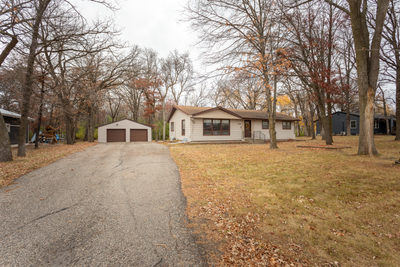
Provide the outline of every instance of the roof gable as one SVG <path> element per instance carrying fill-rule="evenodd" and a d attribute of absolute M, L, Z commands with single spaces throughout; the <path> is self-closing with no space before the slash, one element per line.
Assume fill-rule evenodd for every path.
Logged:
<path fill-rule="evenodd" d="M 129 119 L 122 119 L 120 120 L 111 122 L 95 127 L 96 128 L 102 127 L 107 125 L 115 123 L 126 120 L 131 122 L 139 124 L 152 128 L 154 128 L 154 126 L 149 125 L 137 122 L 133 120 Z"/>
<path fill-rule="evenodd" d="M 197 113 L 193 114 L 192 113 L 193 117 L 202 118 L 208 117 L 213 118 L 211 117 L 219 118 L 223 116 L 227 118 L 237 119 L 241 119 L 242 117 L 239 115 L 227 109 L 221 107 L 217 107 L 215 108 L 210 108 L 206 110 L 201 111 Z M 217 114 L 221 114 L 222 111 L 225 114 L 223 115 L 219 115 Z"/>
<path fill-rule="evenodd" d="M 232 109 L 228 109 L 221 107 L 217 107 L 213 108 L 209 107 L 201 107 L 181 106 L 175 105 L 172 110 L 170 115 L 168 119 L 168 123 L 176 110 L 180 110 L 187 115 L 191 115 L 194 117 L 198 117 L 200 118 L 208 116 L 202 116 L 209 112 L 220 110 L 225 112 L 237 118 L 244 119 L 251 119 L 268 120 L 268 112 L 264 111 L 256 110 L 248 110 Z M 276 120 L 281 121 L 297 121 L 297 119 L 288 115 L 283 114 L 279 113 L 276 113 Z"/>

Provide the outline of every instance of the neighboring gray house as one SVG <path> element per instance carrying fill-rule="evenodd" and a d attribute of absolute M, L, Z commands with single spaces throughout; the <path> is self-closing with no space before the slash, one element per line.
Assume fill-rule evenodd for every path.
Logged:
<path fill-rule="evenodd" d="M 11 145 L 18 144 L 18 143 L 19 130 L 21 122 L 20 121 L 21 115 L 13 112 L 2 109 L 0 109 L 0 111 L 4 119 L 9 136 Z M 29 141 L 29 123 L 28 126 L 26 130 L 26 143 L 30 142 Z M 29 122 L 30 121 L 36 121 L 33 119 L 28 117 Z"/>
<path fill-rule="evenodd" d="M 346 112 L 339 111 L 341 112 L 336 112 L 332 114 L 332 129 L 333 135 L 339 135 L 343 132 L 346 133 L 347 131 L 346 116 Z M 374 134 L 386 134 L 386 121 L 385 116 L 381 115 L 375 115 L 374 124 Z M 351 134 L 354 135 L 359 134 L 359 125 L 360 117 L 359 113 L 350 113 L 350 126 Z M 395 134 L 396 122 L 396 118 L 393 116 L 389 116 L 389 130 L 391 134 Z M 317 134 L 320 134 L 320 128 L 319 121 L 317 121 Z"/>
<path fill-rule="evenodd" d="M 219 107 L 212 108 L 208 107 L 179 106 L 175 105 L 172 110 L 168 120 L 169 126 L 169 135 L 171 140 L 174 139 L 192 141 L 242 141 L 248 138 L 263 136 L 267 140 L 269 140 L 269 128 L 268 115 L 267 111 L 230 109 Z M 277 113 L 276 118 L 276 135 L 278 140 L 282 140 L 295 139 L 294 124 L 298 119 L 284 114 Z M 255 138 L 258 139 L 264 139 L 264 138 Z"/>

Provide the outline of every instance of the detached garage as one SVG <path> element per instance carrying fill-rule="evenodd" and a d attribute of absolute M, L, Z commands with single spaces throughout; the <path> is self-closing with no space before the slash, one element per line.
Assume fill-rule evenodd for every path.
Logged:
<path fill-rule="evenodd" d="M 150 142 L 152 138 L 152 127 L 150 126 L 127 119 L 122 120 L 102 125 L 98 127 L 98 143 L 111 142 L 146 142 L 146 141 Z"/>

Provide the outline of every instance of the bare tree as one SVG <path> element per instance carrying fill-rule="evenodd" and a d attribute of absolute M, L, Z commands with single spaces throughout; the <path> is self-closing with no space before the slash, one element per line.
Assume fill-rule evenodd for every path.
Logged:
<path fill-rule="evenodd" d="M 100 53 L 92 54 L 83 59 L 83 64 L 79 66 L 79 70 L 83 71 L 84 75 L 81 75 L 80 83 L 83 85 L 81 90 L 81 99 L 84 103 L 84 108 L 87 112 L 88 116 L 87 128 L 88 132 L 88 142 L 94 142 L 94 112 L 102 98 L 98 95 L 102 92 L 110 89 L 114 89 L 124 84 L 133 59 L 130 55 L 118 54 L 114 52 L 104 55 Z"/>
<path fill-rule="evenodd" d="M 188 94 L 185 95 L 185 98 L 184 105 L 186 105 L 198 107 L 204 106 L 206 105 L 208 101 L 207 84 L 204 82 L 199 84 L 197 88 L 194 88 L 190 90 Z"/>
<path fill-rule="evenodd" d="M 400 0 L 390 0 L 389 7 L 387 13 L 386 23 L 384 24 L 383 35 L 384 40 L 383 44 L 381 48 L 381 59 L 384 63 L 387 71 L 383 72 L 388 79 L 396 84 L 396 135 L 395 140 L 400 140 L 400 74 Z"/>
<path fill-rule="evenodd" d="M 15 47 L 17 45 L 19 36 L 25 33 L 23 29 L 23 24 L 33 21 L 34 18 L 29 14 L 35 1 L 31 0 L 16 0 L 12 1 L 2 0 L 0 2 L 0 42 L 6 46 L 2 50 L 0 57 L 0 67 L 10 53 Z"/>
<path fill-rule="evenodd" d="M 356 54 L 358 81 L 359 102 L 360 116 L 360 125 L 358 155 L 369 155 L 371 156 L 379 154 L 375 146 L 373 126 L 374 122 L 374 105 L 380 66 L 380 50 L 383 28 L 386 20 L 385 19 L 390 0 L 380 0 L 376 2 L 372 2 L 364 0 L 348 0 L 344 2 L 332 0 L 324 0 L 333 5 L 342 11 L 350 17 Z M 369 17 L 373 17 L 375 22 L 373 29 L 368 26 Z"/>
<path fill-rule="evenodd" d="M 340 62 L 337 62 L 337 67 L 339 71 L 343 70 L 342 76 L 345 78 L 340 80 L 342 89 L 344 96 L 343 103 L 345 103 L 346 119 L 346 135 L 349 136 L 351 135 L 350 119 L 350 114 L 351 106 L 354 101 L 353 99 L 356 91 L 356 78 L 353 77 L 353 74 L 356 63 L 355 57 L 354 44 L 352 34 L 348 27 L 344 27 L 340 37 L 341 41 L 341 45 L 338 46 L 340 58 Z M 344 109 L 342 107 L 342 112 Z"/>
<path fill-rule="evenodd" d="M 267 102 L 265 98 L 265 89 L 262 82 L 259 77 L 253 77 L 245 73 L 241 73 L 236 75 L 227 76 L 224 82 L 225 86 L 224 90 L 220 90 L 221 96 L 225 98 L 229 106 L 233 108 L 240 108 L 250 110 L 263 110 L 267 108 Z"/>
<path fill-rule="evenodd" d="M 27 65 L 25 77 L 25 83 L 23 91 L 23 100 L 21 108 L 21 122 L 19 131 L 18 146 L 18 156 L 25 156 L 26 154 L 25 150 L 26 134 L 28 120 L 30 101 L 32 93 L 33 87 L 33 75 L 35 59 L 37 54 L 39 31 L 40 25 L 42 21 L 45 11 L 52 0 L 38 0 L 37 6 L 35 6 L 35 13 L 33 14 L 35 18 L 32 27 L 32 32 L 31 39 L 29 47 L 29 55 L 27 61 Z"/>
<path fill-rule="evenodd" d="M 122 76 L 121 70 L 126 70 L 126 62 L 130 61 L 130 57 L 122 59 L 121 55 L 109 53 L 112 49 L 125 47 L 119 41 L 117 37 L 119 32 L 113 28 L 113 20 L 96 20 L 90 25 L 77 14 L 73 12 L 73 8 L 69 7 L 61 8 L 62 7 L 52 10 L 52 14 L 57 14 L 56 18 L 47 22 L 42 27 L 41 40 L 44 45 L 43 50 L 49 65 L 49 71 L 53 82 L 52 87 L 55 88 L 57 97 L 65 119 L 67 144 L 74 144 L 77 125 L 84 109 L 90 113 L 89 118 L 90 135 L 88 136 L 93 136 L 94 127 L 93 122 L 93 104 L 99 99 L 97 92 L 105 88 L 109 88 L 117 84 Z"/>
<path fill-rule="evenodd" d="M 291 52 L 289 56 L 291 60 L 291 67 L 297 77 L 299 77 L 305 88 L 309 88 L 313 91 L 308 94 L 315 103 L 319 111 L 320 120 L 318 120 L 324 131 L 322 135 L 325 140 L 327 145 L 331 145 L 333 141 L 332 134 L 332 103 L 340 100 L 342 92 L 342 88 L 337 80 L 341 80 L 339 66 L 336 70 L 334 62 L 336 54 L 333 48 L 338 44 L 337 35 L 342 26 L 341 21 L 342 12 L 335 10 L 330 6 L 325 3 L 316 4 L 311 2 L 299 7 L 294 8 L 290 11 L 284 12 L 285 24 L 288 31 L 287 39 L 291 44 Z"/>
<path fill-rule="evenodd" d="M 161 60 L 160 65 L 160 77 L 163 82 L 163 86 L 159 87 L 159 93 L 161 97 L 162 105 L 162 117 L 163 137 L 163 141 L 165 141 L 165 137 L 166 111 L 165 113 L 166 105 L 166 98 L 170 91 L 174 98 L 176 104 L 179 105 L 179 101 L 183 93 L 188 92 L 193 73 L 193 66 L 188 53 L 180 54 L 177 50 L 173 50 L 166 58 Z"/>
<path fill-rule="evenodd" d="M 266 95 L 270 137 L 270 148 L 273 149 L 277 148 L 275 125 L 276 107 L 276 93 L 274 85 L 276 80 L 272 77 L 277 73 L 276 64 L 272 64 L 278 51 L 276 44 L 281 38 L 276 23 L 279 19 L 275 2 L 262 0 L 250 1 L 246 0 L 238 1 L 217 0 L 213 1 L 200 0 L 188 4 L 186 8 L 187 19 L 191 24 L 192 28 L 199 33 L 200 43 L 204 45 L 206 50 L 204 56 L 206 64 L 225 64 L 225 69 L 228 73 L 243 72 L 259 77 L 263 84 Z"/>

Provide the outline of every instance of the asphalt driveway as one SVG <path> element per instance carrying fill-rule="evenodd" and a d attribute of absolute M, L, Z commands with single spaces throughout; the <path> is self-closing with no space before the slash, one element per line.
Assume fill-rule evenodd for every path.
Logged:
<path fill-rule="evenodd" d="M 203 266 L 204 264 L 190 231 L 185 225 L 185 215 L 186 201 L 181 191 L 178 169 L 169 152 L 167 147 L 153 143 L 110 143 L 97 145 L 82 152 L 76 153 L 17 179 L 15 184 L 0 190 L 0 266 Z"/>

